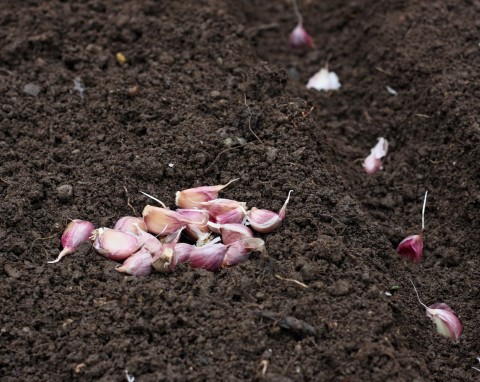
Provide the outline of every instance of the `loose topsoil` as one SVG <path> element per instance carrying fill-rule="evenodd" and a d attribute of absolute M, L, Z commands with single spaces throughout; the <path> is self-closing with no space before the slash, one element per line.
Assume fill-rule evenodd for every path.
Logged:
<path fill-rule="evenodd" d="M 315 41 L 315 49 L 301 53 L 290 51 L 286 41 L 296 22 L 290 1 L 218 0 L 158 1 L 2 1 L 0 5 L 0 376 L 2 381 L 126 381 L 128 372 L 137 381 L 478 381 L 480 342 L 478 312 L 480 305 L 480 225 L 479 104 L 480 92 L 479 1 L 456 0 L 438 1 L 300 1 L 305 26 Z M 236 267 L 213 273 L 181 266 L 172 274 L 138 278 L 117 274 L 114 265 L 86 245 L 57 264 L 47 264 L 61 250 L 60 236 L 70 218 L 86 219 L 98 226 L 112 226 L 123 215 L 139 214 L 149 201 L 140 191 L 154 195 L 173 208 L 175 191 L 195 186 L 222 184 L 239 177 L 221 196 L 246 202 L 248 206 L 278 210 L 293 189 L 286 220 L 274 233 L 263 235 L 267 251 Z M 457 312 L 465 331 L 457 343 L 438 335 L 416 298 L 408 278 L 414 281 L 425 304 L 445 302 Z M 396 245 L 407 235 L 419 233 L 423 195 L 428 190 L 424 257 L 420 265 L 402 260 L 395 252 Z M 383 171 L 367 177 L 360 164 L 381 135 L 391 142 Z M 338 74 L 343 87 L 334 93 L 305 89 L 306 80 L 325 65 Z M 114 54 L 122 52 L 127 62 L 119 65 Z M 387 85 L 399 93 L 390 95 Z"/>

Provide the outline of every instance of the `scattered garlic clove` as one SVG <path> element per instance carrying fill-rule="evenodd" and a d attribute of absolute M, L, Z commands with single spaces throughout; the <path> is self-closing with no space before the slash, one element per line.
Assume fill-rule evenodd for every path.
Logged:
<path fill-rule="evenodd" d="M 451 308 L 447 304 L 443 303 L 437 303 L 430 306 L 426 309 L 426 313 L 428 317 L 432 319 L 436 326 L 437 332 L 443 336 L 451 339 L 457 341 L 460 337 L 463 331 L 463 327 L 460 321 Z"/>
<path fill-rule="evenodd" d="M 381 137 L 378 141 L 374 148 L 372 148 L 370 155 L 366 158 L 363 164 L 364 169 L 367 174 L 373 174 L 379 170 L 383 169 L 382 164 L 382 159 L 386 156 L 388 149 L 388 142 L 385 138 Z"/>
<path fill-rule="evenodd" d="M 177 256 L 177 264 L 185 263 L 189 261 L 191 251 L 195 248 L 195 246 L 185 243 L 177 243 L 174 248 L 174 250 Z"/>
<path fill-rule="evenodd" d="M 289 36 L 289 45 L 292 49 L 299 50 L 304 50 L 310 48 L 314 46 L 312 37 L 307 33 L 302 24 L 303 23 L 298 23 Z"/>
<path fill-rule="evenodd" d="M 158 252 L 162 248 L 162 244 L 158 238 L 140 228 L 138 224 L 134 223 L 134 232 L 131 232 L 138 238 L 144 250 L 146 250 L 152 255 Z"/>
<path fill-rule="evenodd" d="M 121 261 L 126 259 L 134 253 L 141 247 L 142 243 L 136 236 L 120 231 L 107 228 L 99 228 L 93 232 L 91 239 L 95 242 L 93 244 L 97 252 L 108 259 L 115 261 Z"/>
<path fill-rule="evenodd" d="M 148 205 L 144 208 L 142 214 L 148 231 L 160 235 L 167 235 L 172 233 L 188 224 L 197 224 L 197 221 L 193 221 L 179 213 L 165 208 Z"/>
<path fill-rule="evenodd" d="M 226 224 L 244 224 L 246 220 L 247 213 L 245 209 L 242 207 L 238 207 L 234 209 L 215 216 L 214 220 L 219 224 L 225 225 Z"/>
<path fill-rule="evenodd" d="M 136 233 L 137 229 L 135 226 L 136 225 L 142 230 L 146 232 L 147 230 L 146 224 L 142 218 L 129 216 L 125 216 L 125 217 L 120 218 L 116 223 L 113 229 L 128 233 Z"/>
<path fill-rule="evenodd" d="M 233 179 L 224 185 L 210 186 L 205 186 L 188 189 L 181 191 L 176 192 L 176 200 L 175 202 L 178 207 L 187 209 L 192 208 L 198 207 L 198 203 L 205 202 L 218 198 L 218 193 L 233 182 L 237 181 L 239 179 Z"/>
<path fill-rule="evenodd" d="M 239 202 L 234 200 L 219 198 L 220 199 L 215 199 L 205 202 L 197 203 L 207 210 L 212 218 L 216 220 L 216 216 L 241 208 L 245 210 L 246 206 L 246 202 Z"/>
<path fill-rule="evenodd" d="M 247 260 L 249 256 L 252 251 L 258 251 L 263 252 L 264 248 L 264 240 L 257 238 L 245 238 L 229 245 L 226 254 L 222 263 L 222 266 L 225 267 L 236 265 Z"/>
<path fill-rule="evenodd" d="M 421 234 L 419 235 L 412 235 L 407 237 L 400 242 L 397 246 L 396 251 L 400 256 L 408 258 L 415 263 L 419 263 L 421 261 L 423 253 L 423 235 Z"/>
<path fill-rule="evenodd" d="M 463 331 L 463 327 L 460 321 L 451 308 L 447 304 L 441 303 L 437 303 L 432 305 L 428 307 L 422 302 L 420 298 L 416 286 L 410 278 L 411 285 L 412 284 L 419 302 L 426 310 L 427 316 L 435 323 L 436 327 L 438 333 L 445 337 L 455 340 L 455 341 L 459 339 Z"/>
<path fill-rule="evenodd" d="M 189 261 L 192 268 L 202 268 L 212 272 L 215 272 L 220 270 L 226 253 L 228 249 L 228 247 L 220 243 L 214 244 L 208 244 L 204 246 L 200 247 L 195 247 L 190 253 L 190 259 Z"/>
<path fill-rule="evenodd" d="M 253 208 L 248 212 L 247 219 L 253 229 L 258 232 L 263 233 L 267 233 L 271 232 L 280 225 L 285 218 L 286 210 L 292 191 L 289 191 L 287 198 L 284 204 L 278 214 L 274 212 L 268 210 Z"/>
<path fill-rule="evenodd" d="M 128 257 L 122 265 L 115 268 L 115 270 L 121 273 L 124 273 L 135 276 L 146 276 L 150 274 L 153 270 L 152 265 L 152 257 L 149 251 L 143 248 L 129 257 Z"/>
<path fill-rule="evenodd" d="M 82 220 L 75 219 L 70 222 L 67 226 L 61 237 L 61 242 L 63 249 L 55 260 L 47 262 L 50 263 L 55 263 L 61 260 L 65 256 L 72 253 L 78 249 L 82 243 L 89 240 L 90 237 L 95 229 L 92 223 Z"/>
<path fill-rule="evenodd" d="M 337 75 L 333 72 L 329 72 L 327 68 L 323 68 L 312 77 L 311 77 L 306 85 L 307 89 L 314 89 L 320 91 L 338 90 L 341 86 Z"/>
<path fill-rule="evenodd" d="M 222 242 L 226 245 L 236 242 L 245 238 L 253 238 L 253 233 L 250 228 L 242 224 L 221 224 L 208 222 L 208 226 L 216 233 L 221 234 Z"/>

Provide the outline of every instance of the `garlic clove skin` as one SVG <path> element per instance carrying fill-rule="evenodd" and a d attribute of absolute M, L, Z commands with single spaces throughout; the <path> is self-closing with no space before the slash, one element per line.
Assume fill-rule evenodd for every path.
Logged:
<path fill-rule="evenodd" d="M 150 275 L 153 269 L 152 266 L 152 257 L 150 253 L 146 249 L 142 248 L 141 250 L 135 253 L 125 260 L 125 261 L 122 265 L 115 268 L 115 270 L 121 273 L 124 273 L 135 276 L 145 276 Z"/>
<path fill-rule="evenodd" d="M 214 199 L 218 198 L 218 193 L 232 183 L 238 180 L 238 178 L 230 181 L 226 184 L 222 185 L 210 186 L 203 186 L 184 190 L 176 192 L 176 198 L 175 202 L 178 207 L 186 209 L 197 208 L 201 202 L 207 202 Z"/>
<path fill-rule="evenodd" d="M 91 239 L 95 242 L 93 244 L 97 252 L 108 259 L 115 261 L 121 261 L 127 259 L 141 247 L 142 243 L 136 236 L 120 231 L 107 228 L 99 228 L 93 232 Z"/>
<path fill-rule="evenodd" d="M 251 229 L 246 226 L 242 224 L 226 224 L 221 226 L 221 230 L 222 242 L 226 245 L 230 244 L 243 239 L 248 238 L 253 238 L 253 233 Z"/>
<path fill-rule="evenodd" d="M 244 239 L 234 242 L 228 246 L 228 250 L 226 254 L 222 263 L 222 267 L 227 267 L 236 265 L 247 260 L 249 256 L 252 251 L 256 251 L 263 252 L 265 247 L 264 246 L 264 240 L 257 238 L 244 238 Z"/>
<path fill-rule="evenodd" d="M 335 72 L 329 72 L 327 68 L 323 68 L 312 77 L 311 77 L 306 85 L 307 89 L 314 89 L 320 91 L 338 90 L 342 86 L 337 75 Z"/>
<path fill-rule="evenodd" d="M 276 229 L 281 223 L 285 219 L 286 213 L 286 209 L 289 202 L 292 189 L 288 194 L 287 198 L 284 204 L 278 214 L 274 212 L 268 210 L 253 208 L 248 212 L 247 219 L 253 229 L 258 232 L 263 233 L 269 233 Z"/>
<path fill-rule="evenodd" d="M 147 232 L 140 228 L 140 226 L 136 223 L 134 223 L 134 231 L 132 232 L 138 239 L 142 246 L 142 248 L 146 250 L 152 255 L 158 252 L 162 248 L 162 244 L 159 239 L 158 239 L 153 235 Z"/>
<path fill-rule="evenodd" d="M 210 201 L 206 202 L 198 203 L 208 211 L 211 217 L 215 219 L 217 215 L 220 215 L 236 209 L 241 208 L 246 209 L 246 202 L 240 202 L 233 200 L 220 198 L 218 199 L 214 199 Z"/>
<path fill-rule="evenodd" d="M 192 268 L 202 268 L 212 272 L 215 272 L 220 270 L 226 253 L 228 249 L 228 247 L 220 243 L 214 244 L 208 244 L 204 246 L 200 247 L 195 247 L 190 253 L 190 258 L 189 263 Z"/>
<path fill-rule="evenodd" d="M 460 321 L 451 308 L 447 304 L 441 303 L 437 303 L 430 306 L 426 309 L 426 313 L 428 317 L 432 319 L 436 326 L 437 332 L 443 336 L 451 339 L 457 341 L 460 337 L 463 331 L 463 327 Z"/>
<path fill-rule="evenodd" d="M 215 216 L 214 219 L 217 223 L 222 225 L 229 224 L 244 224 L 246 220 L 247 213 L 245 209 L 242 207 L 238 207 L 234 209 Z"/>
<path fill-rule="evenodd" d="M 168 235 L 188 224 L 197 224 L 197 221 L 193 221 L 179 213 L 168 209 L 147 205 L 144 209 L 142 213 L 145 223 L 149 232 L 164 236 Z"/>
<path fill-rule="evenodd" d="M 388 151 L 388 142 L 384 137 L 380 137 L 375 147 L 371 149 L 371 153 L 365 160 L 363 164 L 364 170 L 367 174 L 374 174 L 379 170 L 383 169 L 382 164 L 382 160 L 386 155 Z"/>
<path fill-rule="evenodd" d="M 177 243 L 174 248 L 174 250 L 177 256 L 177 264 L 185 263 L 189 261 L 191 252 L 195 247 L 195 246 L 185 243 Z"/>
<path fill-rule="evenodd" d="M 297 25 L 290 34 L 288 42 L 290 47 L 295 50 L 304 50 L 309 48 L 313 48 L 314 45 L 312 37 L 308 34 L 301 23 L 298 23 Z"/>
<path fill-rule="evenodd" d="M 119 219 L 114 226 L 113 229 L 128 233 L 132 233 L 136 234 L 137 230 L 136 224 L 141 230 L 142 230 L 146 232 L 147 230 L 146 224 L 142 218 L 130 216 L 126 216 Z"/>
<path fill-rule="evenodd" d="M 415 263 L 419 263 L 421 261 L 423 253 L 423 234 L 418 235 L 412 235 L 407 237 L 400 242 L 397 247 L 396 251 L 400 256 L 405 257 L 411 260 Z"/>
<path fill-rule="evenodd" d="M 80 245 L 89 240 L 90 237 L 95 229 L 94 225 L 90 222 L 82 220 L 76 219 L 70 222 L 63 233 L 61 238 L 61 242 L 63 249 L 55 260 L 47 262 L 50 263 L 54 263 L 58 262 L 65 256 L 72 253 L 78 249 Z"/>

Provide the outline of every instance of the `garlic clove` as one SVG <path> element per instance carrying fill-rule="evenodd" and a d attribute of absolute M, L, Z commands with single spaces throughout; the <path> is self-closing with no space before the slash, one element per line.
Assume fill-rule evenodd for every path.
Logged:
<path fill-rule="evenodd" d="M 188 224 L 197 224 L 197 221 L 192 221 L 178 212 L 163 208 L 147 205 L 142 212 L 143 217 L 148 230 L 153 233 L 164 236 L 172 233 L 184 226 Z"/>
<path fill-rule="evenodd" d="M 396 251 L 400 256 L 408 258 L 415 263 L 419 263 L 421 261 L 423 253 L 423 234 L 418 235 L 412 235 L 407 237 L 400 242 L 397 247 Z"/>
<path fill-rule="evenodd" d="M 143 248 L 129 257 L 128 257 L 122 265 L 115 268 L 115 270 L 121 273 L 125 273 L 130 275 L 139 276 L 146 276 L 150 274 L 153 270 L 152 265 L 152 257 L 149 251 Z"/>
<path fill-rule="evenodd" d="M 381 137 L 378 141 L 375 147 L 371 151 L 370 155 L 366 158 L 363 164 L 364 169 L 367 174 L 373 174 L 379 170 L 383 169 L 382 164 L 382 160 L 386 155 L 388 151 L 388 142 L 385 138 Z"/>
<path fill-rule="evenodd" d="M 113 229 L 128 233 L 136 233 L 137 229 L 134 225 L 138 225 L 139 226 L 137 227 L 146 232 L 147 230 L 146 224 L 142 218 L 130 216 L 126 216 L 121 218 L 120 218 L 116 223 Z"/>
<path fill-rule="evenodd" d="M 94 225 L 87 221 L 76 219 L 70 222 L 63 233 L 61 238 L 61 242 L 63 249 L 55 260 L 47 262 L 50 263 L 55 263 L 61 260 L 65 256 L 72 253 L 78 249 L 82 243 L 89 240 L 90 237 L 95 229 Z"/>
<path fill-rule="evenodd" d="M 121 261 L 126 259 L 134 253 L 141 247 L 142 243 L 136 236 L 120 231 L 107 228 L 99 228 L 93 232 L 91 239 L 95 242 L 93 244 L 97 252 L 108 259 L 115 261 Z"/>
<path fill-rule="evenodd" d="M 269 233 L 279 226 L 285 218 L 287 205 L 288 205 L 292 191 L 291 189 L 288 194 L 287 198 L 284 204 L 278 214 L 274 212 L 268 210 L 253 208 L 248 212 L 247 219 L 253 229 L 258 232 L 263 233 Z"/>
<path fill-rule="evenodd" d="M 200 247 L 195 247 L 190 253 L 190 260 L 189 260 L 191 267 L 196 268 L 202 268 L 212 272 L 215 272 L 220 270 L 226 253 L 228 249 L 228 247 L 220 243 L 214 244 L 208 244 L 204 246 Z"/>
<path fill-rule="evenodd" d="M 236 265 L 247 260 L 249 256 L 252 251 L 256 251 L 263 252 L 264 248 L 264 240 L 257 238 L 244 238 L 244 239 L 234 242 L 228 245 L 228 250 L 226 254 L 222 263 L 222 266 L 225 267 Z"/>
<path fill-rule="evenodd" d="M 460 321 L 451 308 L 447 304 L 441 303 L 437 303 L 430 306 L 426 309 L 427 316 L 432 319 L 436 326 L 437 332 L 443 336 L 454 340 L 458 340 L 463 332 L 463 327 Z"/>
<path fill-rule="evenodd" d="M 205 202 L 209 201 L 218 197 L 218 193 L 223 189 L 232 183 L 239 179 L 233 179 L 224 185 L 208 186 L 203 186 L 184 190 L 176 192 L 176 205 L 181 208 L 194 208 L 198 207 L 198 203 Z"/>
<path fill-rule="evenodd" d="M 174 250 L 177 256 L 177 264 L 185 263 L 189 261 L 191 251 L 195 248 L 195 246 L 185 243 L 177 243 L 174 248 Z"/>
<path fill-rule="evenodd" d="M 216 216 L 236 209 L 241 208 L 246 209 L 246 202 L 239 202 L 234 200 L 219 198 L 220 199 L 215 199 L 205 202 L 197 203 L 208 211 L 211 217 L 215 218 Z"/>
<path fill-rule="evenodd" d="M 252 238 L 253 234 L 252 230 L 246 226 L 242 224 L 221 224 L 208 222 L 208 226 L 212 229 L 216 229 L 218 234 L 221 234 L 222 242 L 226 245 L 231 244 L 237 241 L 241 240 L 245 238 Z"/>
<path fill-rule="evenodd" d="M 132 233 L 137 237 L 141 244 L 143 249 L 147 250 L 151 255 L 155 254 L 162 248 L 162 244 L 158 238 L 140 228 L 138 224 L 134 222 L 134 230 Z"/>
<path fill-rule="evenodd" d="M 299 50 L 304 50 L 310 48 L 314 46 L 312 37 L 308 34 L 301 23 L 298 23 L 289 36 L 289 45 L 292 49 Z"/>
<path fill-rule="evenodd" d="M 227 224 L 243 224 L 245 223 L 247 214 L 246 210 L 242 207 L 238 207 L 234 209 L 215 216 L 214 219 L 217 223 L 224 225 Z"/>
<path fill-rule="evenodd" d="M 312 77 L 311 77 L 306 85 L 307 89 L 314 89 L 320 91 L 338 90 L 341 86 L 337 74 L 333 72 L 329 72 L 327 68 L 323 68 Z"/>

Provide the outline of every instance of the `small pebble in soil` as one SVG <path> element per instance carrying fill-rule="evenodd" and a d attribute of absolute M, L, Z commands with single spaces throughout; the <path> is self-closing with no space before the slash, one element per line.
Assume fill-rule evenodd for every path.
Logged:
<path fill-rule="evenodd" d="M 71 199 L 73 196 L 73 188 L 72 186 L 68 184 L 63 184 L 65 185 L 58 186 L 56 190 L 57 192 L 58 199 L 65 202 L 71 200 Z"/>
<path fill-rule="evenodd" d="M 5 264 L 4 268 L 4 272 L 10 277 L 14 278 L 18 278 L 21 276 L 21 272 L 17 269 L 11 264 Z"/>
<path fill-rule="evenodd" d="M 32 83 L 29 83 L 24 86 L 23 91 L 26 94 L 35 97 L 37 97 L 41 90 L 40 86 L 37 85 Z"/>

